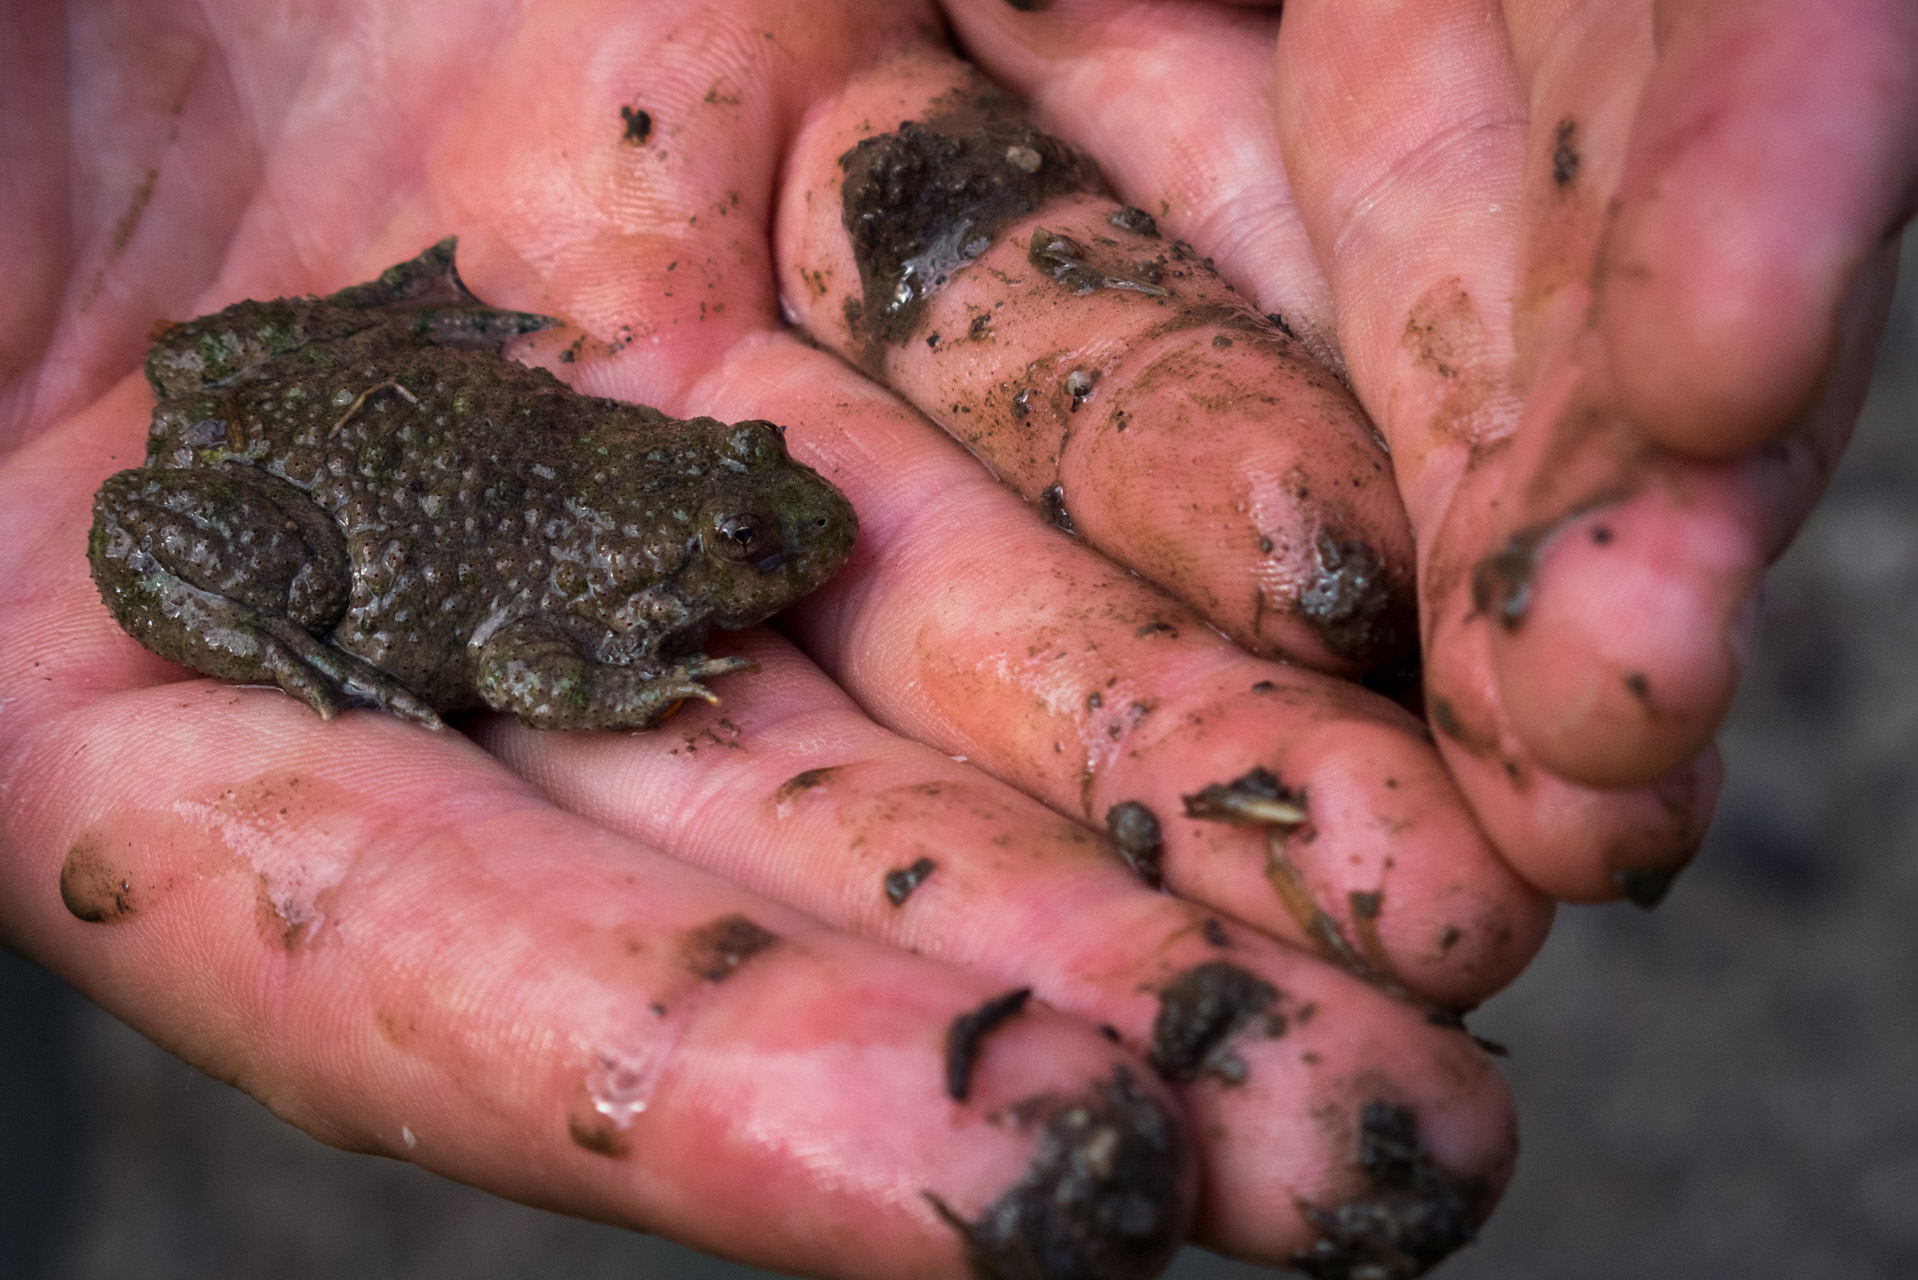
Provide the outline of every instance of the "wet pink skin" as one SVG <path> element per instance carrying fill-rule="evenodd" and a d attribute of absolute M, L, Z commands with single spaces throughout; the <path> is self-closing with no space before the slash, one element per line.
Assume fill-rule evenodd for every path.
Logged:
<path fill-rule="evenodd" d="M 1223 1248 L 1278 1261 L 1313 1239 L 1300 1208 L 1368 1193 L 1355 1161 L 1358 1115 L 1373 1101 L 1411 1108 L 1436 1160 L 1495 1189 L 1508 1176 L 1515 1137 L 1505 1086 L 1470 1040 L 1228 913 L 1147 890 L 1096 835 L 1102 806 L 1141 794 L 1166 813 L 1173 877 L 1284 933 L 1251 839 L 1176 821 L 1177 795 L 1263 761 L 1316 788 L 1317 848 L 1346 862 L 1299 860 L 1329 893 L 1384 890 L 1379 935 L 1427 997 L 1469 1004 L 1507 980 L 1541 937 L 1550 908 L 1491 855 L 1411 718 L 1339 681 L 1250 657 L 1205 629 L 1187 609 L 1053 530 L 893 397 L 781 331 L 769 226 L 782 143 L 815 93 L 887 41 L 925 38 L 849 5 L 834 40 L 784 8 L 692 5 L 473 14 L 462 28 L 412 8 L 304 12 L 296 49 L 246 24 L 215 25 L 239 43 L 219 51 L 197 13 L 142 10 L 140 31 L 81 31 L 90 94 L 126 107 L 125 133 L 91 138 L 66 201 L 104 221 L 57 241 L 68 275 L 8 313 L 34 363 L 5 382 L 9 451 L 0 470 L 0 786 L 0 931 L 160 1043 L 328 1142 L 395 1156 L 535 1204 L 641 1227 L 780 1269 L 849 1276 L 959 1275 L 964 1244 L 923 1193 L 974 1216 L 1023 1176 L 1040 1138 L 1019 1102 L 1080 1097 L 1124 1067 L 1188 1144 L 1164 1212 Z M 927 885 L 911 936 L 794 869 L 873 870 L 822 831 L 753 863 L 778 814 L 714 784 L 758 757 L 706 759 L 703 801 L 670 769 L 641 786 L 618 781 L 732 711 L 643 734 L 537 744 L 605 753 L 616 795 L 564 792 L 480 721 L 469 727 L 502 754 L 363 711 L 326 723 L 275 690 L 215 685 L 158 659 L 113 627 L 83 566 L 91 492 L 139 454 L 152 397 L 132 368 L 154 320 L 201 314 L 234 298 L 327 290 L 366 277 L 451 230 L 479 296 L 569 321 L 517 350 L 598 394 L 789 423 L 792 449 L 852 491 L 868 518 L 857 560 L 791 627 L 806 657 L 764 635 L 769 671 L 721 683 L 753 727 L 829 714 L 843 737 L 899 764 L 830 793 L 871 811 L 875 848 L 926 838 L 924 815 L 884 810 L 887 781 L 964 782 L 1016 819 L 1010 827 L 944 823 L 945 886 Z M 1246 1043 L 1247 1081 L 1159 1086 L 1145 1058 L 1160 984 L 1215 952 L 1205 918 L 1309 1020 Z M 1031 672 L 999 661 L 1041 633 L 1078 651 L 1107 646 L 1097 677 L 1208 724 L 1212 748 L 1146 724 L 1114 736 L 1078 709 L 1000 734 L 989 719 L 1032 697 Z M 1036 988 L 1036 1002 L 987 1039 L 966 1102 L 946 1096 L 945 1038 L 952 1019 L 1017 984 Z M 801 735 L 759 762 L 762 795 L 823 760 L 826 743 Z M 986 544 L 1044 574 L 1052 594 L 1010 593 L 1004 577 L 967 582 Z M 1371 811 L 1365 760 L 1403 769 L 1410 822 Z M 657 123 L 645 147 L 622 136 L 638 83 Z M 971 634 L 933 632 L 965 587 Z M 1442 916 L 1461 936 L 1446 955 L 1426 957 Z M 947 759 L 949 734 L 976 742 L 978 766 Z M 1052 735 L 1070 734 L 1079 758 L 1062 769 Z"/>
<path fill-rule="evenodd" d="M 1646 6 L 1536 5 L 1504 30 L 1496 6 L 1291 3 L 1273 62 L 1274 14 L 1204 4 L 1063 0 L 1030 15 L 993 0 L 946 6 L 966 50 L 1239 290 L 1339 370 L 1388 439 L 1420 571 L 1435 749 L 1414 719 L 1354 685 L 1237 650 L 1181 603 L 1056 532 L 894 396 L 781 330 L 792 149 L 884 55 L 942 57 L 933 11 L 895 3 L 384 6 L 305 6 L 272 29 L 217 7 L 0 13 L 9 184 L 0 187 L 0 569 L 0 935 L 169 1048 L 332 1144 L 397 1156 L 534 1204 L 642 1227 L 779 1269 L 848 1276 L 962 1275 L 962 1245 L 922 1193 L 973 1215 L 1022 1175 L 1036 1147 L 1010 1107 L 1131 1072 L 1193 1143 L 1183 1193 L 1204 1240 L 1274 1260 L 1310 1239 L 1296 1206 L 1359 1195 L 1354 1117 L 1371 1100 L 1411 1107 L 1439 1163 L 1502 1185 L 1516 1141 L 1504 1086 L 1466 1039 L 1309 956 L 1267 879 L 1260 836 L 1181 818 L 1181 796 L 1259 763 L 1307 790 L 1313 826 L 1287 845 L 1314 894 L 1351 931 L 1350 894 L 1380 892 L 1379 939 L 1400 979 L 1430 1001 L 1469 1005 L 1510 978 L 1543 936 L 1553 895 L 1600 898 L 1694 848 L 1717 788 L 1716 758 L 1696 755 L 1734 676 L 1748 584 L 1807 508 L 1848 428 L 1891 254 L 1877 247 L 1910 207 L 1910 67 L 1910 15 L 1889 0 L 1845 0 L 1838 20 L 1705 2 L 1673 9 L 1663 63 L 1645 56 Z M 727 703 L 645 736 L 540 739 L 505 724 L 437 738 L 369 712 L 325 724 L 276 691 L 213 685 L 143 652 L 106 619 L 81 555 L 91 490 L 137 456 L 151 397 L 133 372 L 154 321 L 360 280 L 451 231 L 479 296 L 568 321 L 517 351 L 586 389 L 671 409 L 789 422 L 793 450 L 851 492 L 864 522 L 856 561 L 772 635 L 739 636 L 767 665 L 721 686 Z M 1266 977 L 1314 1017 L 1240 1047 L 1249 1078 L 1160 1087 L 1141 1056 L 1164 978 L 1217 952 Z M 1506 634 L 1473 596 L 1484 554 L 1549 517 L 1528 614 Z M 1130 880 L 1097 831 L 1118 800 L 1143 800 L 1162 817 L 1171 898 Z M 987 1040 L 964 1104 L 943 1093 L 950 1020 L 1017 983 L 1037 1000 Z M 1778 182 L 1738 136 L 1686 128 L 1714 106 L 1816 156 L 1829 181 Z M 901 908 L 883 901 L 877 876 L 936 841 L 942 868 Z M 1685 307 L 1727 280 L 1766 300 L 1766 328 Z M 1556 121 L 1581 121 L 1573 194 L 1554 175 Z M 1711 384 L 1675 376 L 1706 358 L 1766 376 Z M 1685 221 L 1730 191 L 1740 236 Z M 1644 485 L 1600 517 L 1623 458 Z M 1616 627 L 1653 595 L 1672 627 Z M 1656 353 L 1635 342 L 1662 315 L 1682 321 Z M 712 938 L 753 939 L 713 978 Z M 626 139 L 622 105 L 653 117 L 643 144 Z M 781 795 L 802 772 L 835 765 L 839 778 Z"/>
<path fill-rule="evenodd" d="M 1612 898 L 1621 869 L 1682 866 L 1707 824 L 1718 767 L 1709 742 L 1738 677 L 1757 578 L 1810 508 L 1854 418 L 1888 288 L 1896 234 L 1918 197 L 1910 139 L 1918 109 L 1918 35 L 1909 6 L 1878 0 L 1814 7 L 1707 0 L 1656 6 L 1663 43 L 1653 50 L 1651 2 L 1502 6 L 1490 0 L 1287 4 L 1283 19 L 1218 5 L 1067 0 L 1024 14 L 994 0 L 957 0 L 948 8 L 969 56 L 1031 102 L 1042 124 L 1091 148 L 1122 195 L 1167 201 L 1160 225 L 1216 258 L 1224 278 L 1336 352 L 1360 401 L 1385 434 L 1418 544 L 1428 693 L 1443 698 L 1467 732 L 1439 744 L 1488 835 L 1530 882 L 1559 897 Z M 1555 542 L 1541 555 L 1526 623 L 1508 634 L 1474 604 L 1474 569 L 1507 541 L 1623 488 L 1632 491 L 1604 558 Z M 1559 123 L 1572 118 L 1577 172 L 1563 189 L 1553 173 Z M 1625 681 L 1634 672 L 1655 692 L 1649 706 Z"/>

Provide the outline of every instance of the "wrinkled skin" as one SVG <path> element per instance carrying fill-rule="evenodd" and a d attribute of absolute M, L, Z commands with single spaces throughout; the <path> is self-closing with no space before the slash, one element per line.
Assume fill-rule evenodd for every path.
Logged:
<path fill-rule="evenodd" d="M 486 706 L 545 729 L 652 727 L 690 699 L 718 701 L 703 680 L 741 667 L 698 652 L 709 626 L 748 627 L 819 587 L 850 554 L 857 521 L 842 495 L 786 454 L 778 428 L 767 422 L 676 421 L 649 408 L 574 394 L 545 371 L 501 358 L 499 344 L 554 322 L 486 307 L 460 284 L 450 240 L 328 298 L 244 302 L 164 331 L 144 361 L 157 400 L 144 465 L 111 476 L 96 497 L 88 558 L 104 601 L 123 627 L 160 655 L 224 679 L 279 685 L 329 719 L 348 704 L 373 705 L 438 729 L 440 714 Z"/>
<path fill-rule="evenodd" d="M 1509 979 L 1542 938 L 1550 908 L 1525 879 L 1586 897 L 1613 891 L 1609 850 L 1682 844 L 1708 807 L 1554 781 L 1540 764 L 1520 791 L 1451 745 L 1462 792 L 1412 718 L 1336 673 L 1262 659 L 1206 629 L 1253 593 L 1177 601 L 1054 528 L 898 398 L 781 328 L 779 296 L 839 219 L 839 181 L 780 185 L 786 155 L 838 158 L 844 106 L 909 59 L 949 75 L 932 12 L 894 3 L 700 4 L 305 7 L 284 26 L 221 9 L 7 10 L 7 289 L 0 292 L 0 574 L 10 586 L 0 625 L 0 931 L 168 1047 L 333 1144 L 394 1155 L 533 1203 L 643 1227 L 789 1271 L 848 1275 L 959 1275 L 980 1258 L 1044 1255 L 1058 1274 L 1097 1258 L 1145 1275 L 1184 1224 L 1214 1246 L 1271 1261 L 1377 1249 L 1345 1232 L 1377 1198 L 1364 1117 L 1409 1115 L 1420 1166 L 1494 1193 L 1509 1174 L 1515 1132 L 1496 1070 L 1424 1005 L 1468 1006 Z M 134 372 L 153 322 L 362 278 L 450 231 L 480 297 L 568 323 L 510 351 L 588 390 L 687 416 L 781 421 L 793 455 L 844 490 L 861 515 L 860 547 L 834 582 L 732 649 L 763 673 L 654 735 L 541 735 L 500 717 L 459 738 L 358 712 L 326 725 L 276 691 L 213 685 L 143 651 L 111 624 L 84 569 L 90 494 L 138 455 L 151 397 Z M 1067 3 L 1030 13 L 985 0 L 947 10 L 970 55 L 1097 161 L 1113 196 L 1148 210 L 1309 351 L 1339 361 L 1385 435 L 1404 504 L 1353 511 L 1386 573 L 1417 557 L 1431 666 L 1479 654 L 1453 715 L 1503 714 L 1485 624 L 1435 624 L 1501 530 L 1464 546 L 1449 589 L 1433 543 L 1463 467 L 1419 471 L 1395 354 L 1408 328 L 1393 252 L 1516 275 L 1516 233 L 1423 215 L 1417 203 L 1471 166 L 1415 163 L 1446 99 L 1429 85 L 1385 104 L 1344 88 L 1288 106 L 1273 76 L 1271 16 L 1202 4 Z M 1181 799 L 1258 766 L 1304 797 L 1311 821 L 1281 844 L 1298 886 L 1423 1004 L 1392 998 L 1321 960 L 1276 893 L 1267 832 L 1184 816 Z M 1220 957 L 1279 992 L 1286 1030 L 1233 1037 L 1231 1071 L 1162 1085 L 1146 1061 L 1163 993 Z M 1295 4 L 1283 32 L 1344 31 L 1305 62 L 1354 85 L 1406 90 L 1366 59 L 1420 51 L 1432 9 L 1483 32 L 1475 6 Z M 981 1041 L 963 1104 L 947 1097 L 944 1047 L 951 1021 L 1023 985 L 1035 998 Z M 1209 374 L 1279 400 L 1333 391 L 1290 355 L 1261 362 L 1205 339 Z M 1095 830 L 1124 801 L 1155 815 L 1167 896 L 1145 888 Z M 1188 564 L 1260 569 L 1257 541 L 1194 542 L 1161 484 L 1137 502 Z M 1027 309 L 1033 360 L 1063 349 L 1110 350 L 1066 303 L 1126 304 L 1109 289 Z M 1406 239 L 1355 277 L 1339 255 L 1377 244 L 1341 221 L 1403 217 Z M 1093 1187 L 1089 1217 L 1038 1221 L 1062 1166 Z M 1182 1169 L 1148 1184 L 1091 1152 L 1178 1149 Z M 1844 136 L 1889 139 L 1909 101 L 1890 83 Z M 1304 452 L 1356 410 L 1329 408 L 1257 447 Z M 1504 43 L 1480 57 L 1467 88 L 1516 80 Z M 883 886 L 924 857 L 937 865 L 898 906 Z M 1143 1195 L 1124 1239 L 1084 1225 Z M 1640 80 L 1598 66 L 1590 82 L 1634 100 Z M 1861 149 L 1832 162 L 1852 177 L 1890 165 Z M 1832 309 L 1804 308 L 1806 333 L 1829 334 Z M 1856 105 L 1849 72 L 1820 101 Z M 1305 125 L 1347 131 L 1314 152 Z M 1800 201 L 1844 186 L 1796 182 Z"/>

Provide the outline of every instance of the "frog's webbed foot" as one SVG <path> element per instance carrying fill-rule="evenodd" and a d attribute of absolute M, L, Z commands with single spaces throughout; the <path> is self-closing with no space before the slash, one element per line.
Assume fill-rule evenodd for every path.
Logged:
<path fill-rule="evenodd" d="M 338 291 L 324 299 L 330 304 L 354 309 L 384 311 L 407 318 L 415 335 L 435 345 L 470 348 L 496 348 L 513 338 L 561 324 L 554 317 L 492 308 L 474 296 L 461 280 L 454 262 L 457 237 L 447 237 L 414 258 L 387 269 L 375 280 Z"/>
<path fill-rule="evenodd" d="M 528 618 L 508 623 L 492 634 L 480 648 L 475 680 L 480 697 L 490 706 L 536 728 L 588 729 L 651 728 L 666 720 L 688 699 L 716 703 L 720 700 L 702 681 L 719 675 L 758 669 L 756 661 L 737 657 L 711 658 L 696 654 L 668 667 L 650 664 L 618 665 L 598 663 L 582 655 L 572 636 L 553 622 Z"/>

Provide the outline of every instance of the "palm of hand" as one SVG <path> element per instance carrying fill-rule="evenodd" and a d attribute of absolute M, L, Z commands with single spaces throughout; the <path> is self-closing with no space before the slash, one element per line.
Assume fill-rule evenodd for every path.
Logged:
<path fill-rule="evenodd" d="M 1350 1152 L 1368 1102 L 1407 1108 L 1445 1167 L 1502 1178 L 1511 1139 L 1502 1088 L 1464 1038 L 1279 942 L 1313 940 L 1275 898 L 1260 833 L 1172 819 L 1178 796 L 1264 763 L 1314 796 L 1315 838 L 1296 858 L 1348 933 L 1372 910 L 1382 960 L 1426 998 L 1467 1004 L 1504 982 L 1537 943 L 1548 913 L 1488 847 L 1418 731 L 1390 708 L 1328 677 L 1260 661 L 1206 635 L 1186 610 L 1054 534 L 889 394 L 780 329 L 777 284 L 805 267 L 808 194 L 781 159 L 814 151 L 881 51 L 905 47 L 937 68 L 916 10 L 685 5 L 630 12 L 396 14 L 348 6 L 296 34 L 147 14 L 145 32 L 84 32 L 96 138 L 39 157 L 45 193 L 16 226 L 50 227 L 64 198 L 106 207 L 67 258 L 14 254 L 27 302 L 6 340 L 41 357 L 7 384 L 16 449 L 0 474 L 10 600 L 4 644 L 9 938 L 162 1042 L 330 1142 L 399 1155 L 520 1199 L 639 1225 L 783 1267 L 856 1274 L 956 1269 L 961 1243 L 922 1191 L 974 1223 L 1026 1176 L 1044 1127 L 1003 1122 L 1021 1098 L 1105 1098 L 1123 1068 L 1148 1107 L 1192 1120 L 1201 1238 L 1254 1256 L 1289 1257 L 1316 1234 L 1297 1208 L 1366 1194 Z M 77 554 L 93 486 L 136 454 L 147 398 L 129 369 L 150 325 L 238 297 L 333 289 L 451 231 L 460 231 L 466 277 L 487 300 L 566 316 L 578 330 L 528 352 L 587 391 L 721 417 L 772 416 L 860 508 L 864 542 L 839 582 L 770 632 L 739 639 L 766 671 L 650 738 L 552 739 L 493 722 L 442 742 L 368 715 L 327 727 L 276 695 L 190 682 L 110 629 Z M 1237 1086 L 1202 1072 L 1162 1103 L 1144 1065 L 1163 991 L 1220 956 L 1280 992 L 1291 1030 L 1241 1042 Z M 1328 293 L 1294 218 L 1239 251 L 1200 190 L 1186 225 L 1263 304 L 1331 333 Z M 1267 930 L 1210 925 L 1204 907 L 1144 892 L 1073 821 L 946 755 L 955 753 L 1084 822 L 1131 798 L 1166 816 L 1165 874 L 1175 891 Z M 953 1017 L 1026 983 L 1044 999 L 985 1039 L 964 1103 L 946 1095 L 945 1036 Z M 1221 17 L 1197 35 L 1262 83 L 1260 24 Z M 1170 170 L 1167 149 L 1100 153 L 1110 178 L 1138 199 Z M 896 908 L 879 885 L 923 857 L 939 868 Z M 1172 1174 L 1157 1205 L 1175 1232 L 1191 1184 Z M 1242 111 L 1210 122 L 1239 140 L 1265 131 Z M 953 15 L 983 58 L 994 46 L 963 9 Z"/>

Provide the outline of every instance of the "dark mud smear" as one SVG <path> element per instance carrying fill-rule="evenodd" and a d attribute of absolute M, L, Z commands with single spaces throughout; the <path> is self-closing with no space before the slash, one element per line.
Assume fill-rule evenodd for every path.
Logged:
<path fill-rule="evenodd" d="M 706 981 L 716 983 L 728 978 L 746 961 L 776 944 L 779 938 L 744 916 L 735 914 L 720 918 L 692 932 L 681 942 L 681 957 L 686 969 Z"/>
<path fill-rule="evenodd" d="M 1371 1195 L 1332 1207 L 1304 1206 L 1304 1215 L 1323 1236 L 1308 1251 L 1292 1258 L 1292 1265 L 1316 1280 L 1407 1280 L 1424 1274 L 1474 1238 L 1490 1192 L 1483 1179 L 1461 1177 L 1436 1164 L 1424 1147 L 1415 1116 L 1410 1110 L 1375 1101 L 1366 1105 L 1361 1115 L 1358 1162 L 1370 1185 Z"/>
<path fill-rule="evenodd" d="M 842 156 L 842 219 L 851 239 L 864 293 L 858 326 L 873 343 L 900 343 L 911 337 L 922 320 L 926 300 L 961 266 L 982 254 L 1006 224 L 1034 213 L 1047 200 L 1064 192 L 1100 190 L 1098 173 L 1092 161 L 1060 139 L 1041 133 L 1025 120 L 1019 102 L 992 89 L 980 89 L 933 113 L 924 122 L 904 121 L 897 132 L 867 138 Z"/>
<path fill-rule="evenodd" d="M 928 857 L 921 857 L 907 867 L 890 870 L 884 875 L 884 893 L 894 907 L 903 906 L 913 893 L 937 868 L 936 862 Z"/>
<path fill-rule="evenodd" d="M 623 124 L 622 142 L 633 145 L 643 145 L 651 136 L 653 129 L 653 120 L 648 112 L 623 104 L 620 109 L 620 114 Z"/>
<path fill-rule="evenodd" d="M 1375 549 L 1363 541 L 1343 539 L 1323 528 L 1316 537 L 1317 573 L 1308 581 L 1298 597 L 1298 613 L 1330 651 L 1339 656 L 1372 667 L 1394 662 L 1413 648 L 1417 638 L 1417 605 L 1413 587 L 1387 572 Z"/>
<path fill-rule="evenodd" d="M 1558 122 L 1555 131 L 1552 158 L 1552 171 L 1555 184 L 1561 189 L 1568 187 L 1578 175 L 1581 159 L 1577 146 L 1577 124 L 1572 118 L 1566 117 Z"/>
<path fill-rule="evenodd" d="M 1234 1085 L 1247 1079 L 1247 1065 L 1230 1047 L 1235 1038 L 1256 1029 L 1273 1038 L 1283 1034 L 1287 1025 L 1283 1015 L 1271 1011 L 1281 997 L 1274 985 L 1241 968 L 1219 960 L 1198 966 L 1178 976 L 1160 992 L 1160 1009 L 1154 1021 L 1149 1062 L 1162 1079 L 1178 1082 L 1191 1081 L 1204 1072 Z"/>
<path fill-rule="evenodd" d="M 69 913 L 82 922 L 111 924 L 124 922 L 134 916 L 139 906 L 132 883 L 112 863 L 93 840 L 82 840 L 73 846 L 62 866 L 59 881 L 60 896 Z"/>
<path fill-rule="evenodd" d="M 1159 888 L 1163 883 L 1162 865 L 1163 839 L 1159 822 L 1151 809 L 1137 801 L 1125 801 L 1111 807 L 1105 815 L 1108 835 L 1131 869 L 1150 887 Z"/>
<path fill-rule="evenodd" d="M 969 1096 L 971 1075 L 985 1037 L 1023 1009 L 1031 995 L 1031 988 L 1019 988 L 989 1000 L 974 1010 L 956 1017 L 949 1026 L 946 1041 L 946 1085 L 948 1096 L 956 1102 L 965 1102 Z"/>
<path fill-rule="evenodd" d="M 1145 1280 L 1160 1273 L 1181 1243 L 1189 1218 L 1186 1142 L 1173 1116 L 1122 1067 L 1078 1098 L 1057 1103 L 1039 1139 L 1037 1154 L 1022 1178 L 972 1222 L 963 1220 L 935 1196 L 927 1196 L 939 1214 L 963 1238 L 972 1274 L 980 1280 Z"/>

